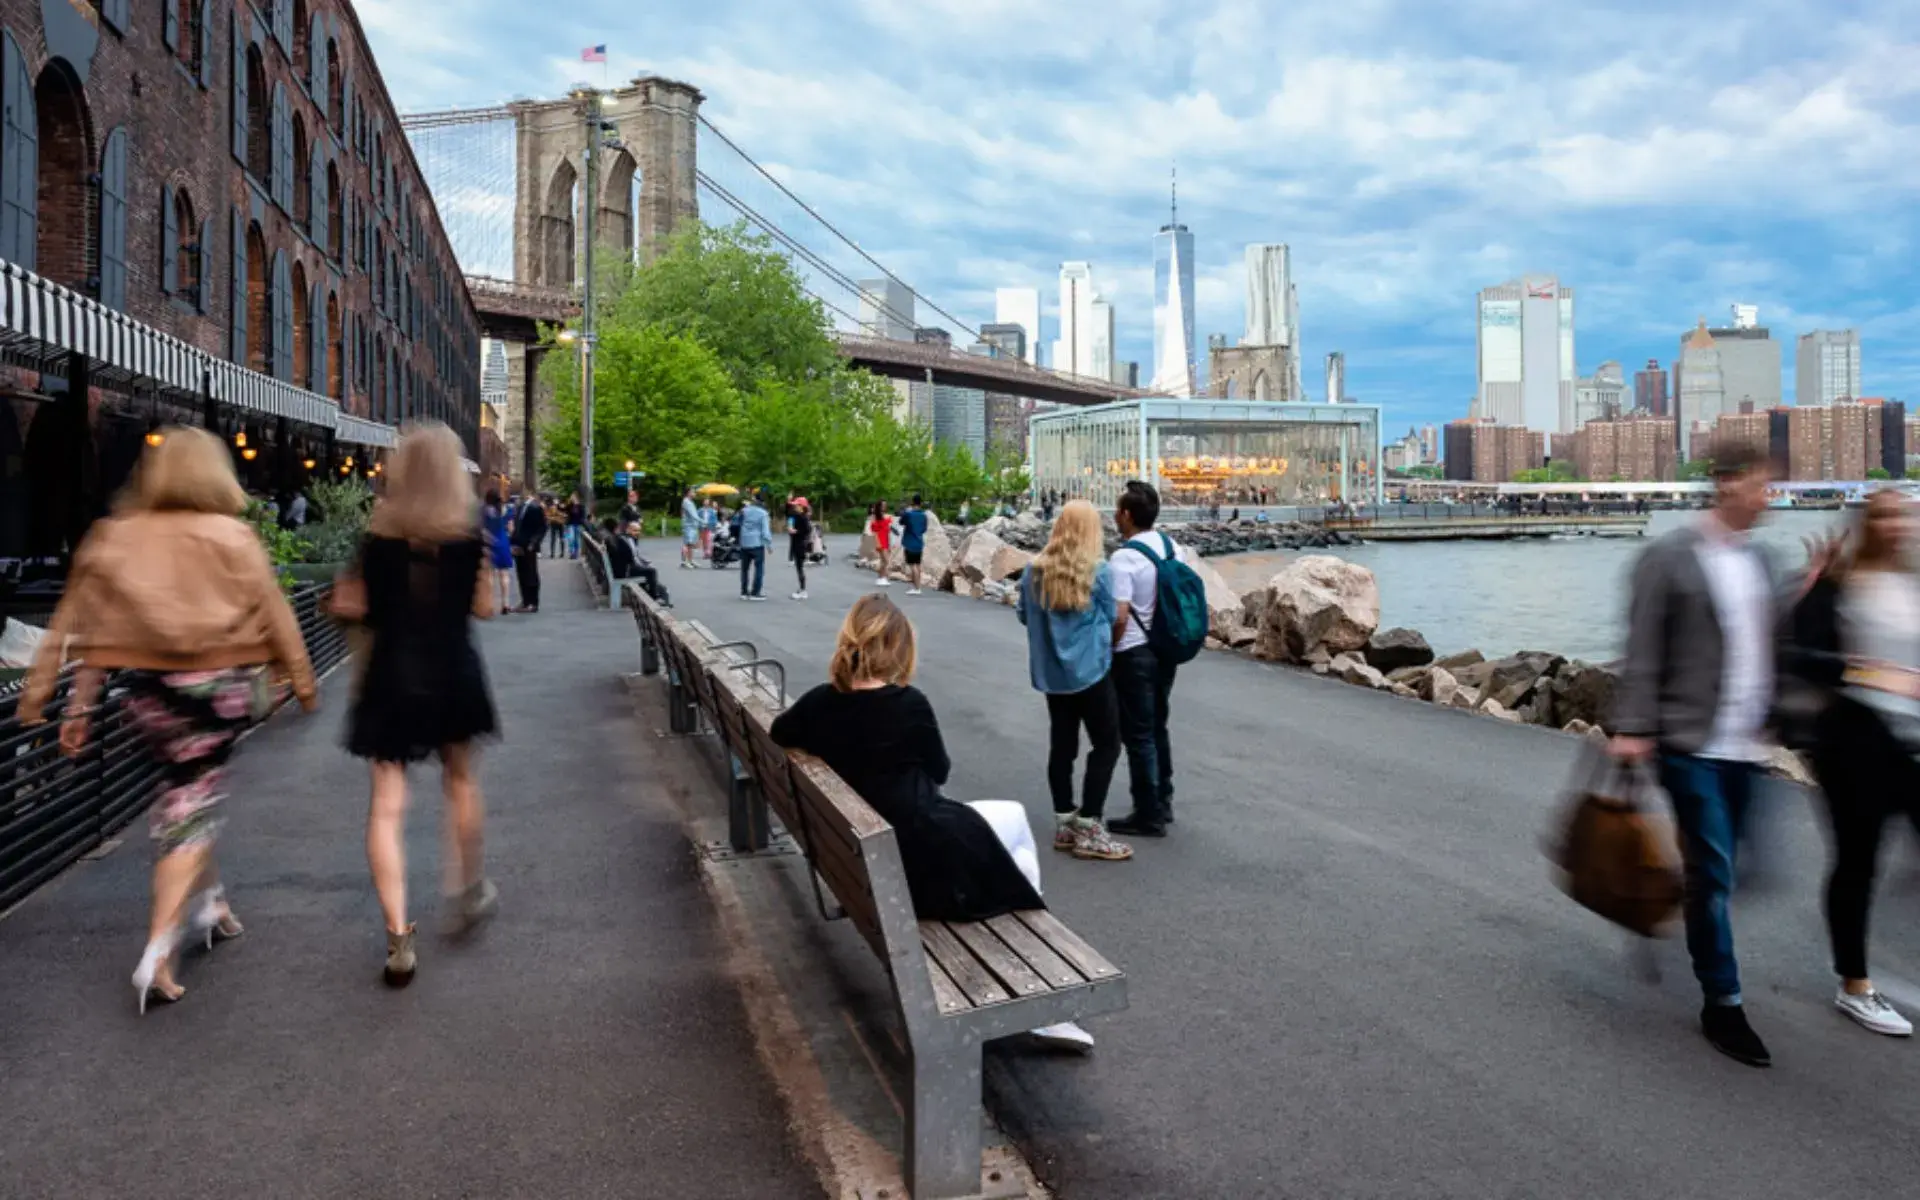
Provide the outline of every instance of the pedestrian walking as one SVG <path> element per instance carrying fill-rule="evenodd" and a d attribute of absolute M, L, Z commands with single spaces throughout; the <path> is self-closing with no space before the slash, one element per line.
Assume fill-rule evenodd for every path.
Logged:
<path fill-rule="evenodd" d="M 1168 724 L 1170 699 L 1178 663 L 1149 644 L 1149 635 L 1158 619 L 1160 573 L 1164 563 L 1190 561 L 1187 551 L 1155 528 L 1160 508 L 1159 492 L 1150 484 L 1130 480 L 1117 501 L 1116 522 L 1123 541 L 1110 560 L 1116 607 L 1113 629 L 1114 647 L 1111 672 L 1129 773 L 1133 812 L 1110 822 L 1107 828 L 1124 836 L 1162 838 L 1173 821 L 1173 769 Z"/>
<path fill-rule="evenodd" d="M 1799 679 L 1816 687 L 1823 702 L 1813 724 L 1811 763 L 1823 794 L 1832 834 L 1832 862 L 1825 894 L 1825 910 L 1834 968 L 1841 980 L 1834 1001 L 1840 1011 L 1874 1033 L 1910 1037 L 1914 1026 L 1875 989 L 1868 972 L 1867 929 L 1882 833 L 1887 819 L 1920 803 L 1920 585 L 1904 559 L 1914 539 L 1911 506 L 1897 491 L 1873 492 L 1861 513 L 1846 553 L 1814 582 L 1793 614 L 1793 635 L 1784 661 Z"/>
<path fill-rule="evenodd" d="M 412 981 L 416 968 L 415 926 L 408 916 L 404 839 L 407 802 L 406 766 L 436 755 L 440 761 L 451 861 L 445 864 L 449 933 L 464 933 L 496 911 L 497 891 L 483 873 L 483 803 L 478 780 L 476 739 L 493 734 L 498 726 L 482 660 L 472 636 L 472 619 L 491 617 L 493 592 L 484 576 L 485 554 L 458 437 L 444 425 L 426 422 L 404 434 L 389 464 L 387 493 L 373 513 L 358 565 L 365 598 L 363 621 L 372 634 L 372 647 L 348 723 L 348 752 L 369 762 L 371 791 L 366 851 L 386 930 L 385 982 L 398 988 Z"/>
<path fill-rule="evenodd" d="M 513 611 L 520 613 L 538 613 L 540 598 L 540 544 L 559 529 L 549 526 L 547 510 L 538 496 L 528 490 L 515 518 L 512 533 L 521 604 Z"/>
<path fill-rule="evenodd" d="M 148 941 L 132 979 L 141 1014 L 150 1001 L 173 1002 L 185 995 L 174 976 L 173 956 L 187 926 L 209 945 L 243 933 L 220 881 L 214 851 L 223 823 L 226 769 L 240 734 L 269 713 L 275 693 L 269 669 L 285 676 L 306 711 L 317 707 L 316 686 L 298 624 L 254 529 L 239 519 L 247 504 L 225 443 L 201 429 L 171 428 L 142 455 L 134 480 L 113 516 L 96 524 L 75 553 L 67 584 L 18 701 L 22 724 L 39 725 L 61 668 L 69 656 L 79 663 L 61 726 L 60 745 L 72 757 L 86 745 L 107 670 L 124 670 L 125 710 L 160 772 L 156 798 L 149 811 L 150 836 L 156 850 Z"/>
<path fill-rule="evenodd" d="M 1765 550 L 1748 535 L 1767 507 L 1768 462 L 1745 447 L 1736 447 L 1717 457 L 1713 468 L 1714 504 L 1703 519 L 1659 539 L 1642 554 L 1633 575 L 1627 651 L 1620 678 L 1610 751 L 1624 761 L 1653 763 L 1672 804 L 1681 837 L 1686 883 L 1684 912 L 1688 950 L 1703 993 L 1702 1032 L 1713 1047 L 1748 1066 L 1769 1067 L 1771 1054 L 1747 1020 L 1731 925 L 1730 900 L 1735 884 L 1736 850 L 1743 833 L 1764 754 L 1760 739 L 1775 697 L 1774 642 L 1777 603 L 1773 569 Z"/>
<path fill-rule="evenodd" d="M 941 794 L 951 766 L 935 714 L 925 695 L 912 685 L 917 659 L 915 631 L 903 612 L 888 598 L 870 593 L 855 602 L 842 625 L 829 667 L 830 681 L 811 689 L 775 719 L 769 734 L 777 744 L 815 754 L 891 824 L 917 919 L 935 921 L 983 920 L 1017 911 L 1042 909 L 1038 852 L 1022 805 L 1005 799 L 960 803 Z M 1066 1023 L 1031 1031 L 1050 1046 L 1084 1052 L 1092 1048 L 1094 1039 L 1077 1025 Z"/>
<path fill-rule="evenodd" d="M 577 560 L 581 551 L 581 544 L 586 522 L 586 508 L 578 491 L 570 495 L 565 508 L 567 556 Z"/>
<path fill-rule="evenodd" d="M 483 531 L 488 555 L 486 565 L 489 577 L 495 590 L 495 608 L 501 612 L 509 612 L 512 608 L 514 554 L 510 529 L 512 518 L 497 490 L 489 489 L 486 494 L 482 514 Z"/>
<path fill-rule="evenodd" d="M 1056 821 L 1054 848 L 1084 859 L 1121 862 L 1132 857 L 1132 848 L 1112 838 L 1104 826 L 1105 801 L 1121 750 L 1118 710 L 1110 673 L 1116 607 L 1110 566 L 1102 560 L 1103 534 L 1097 513 L 1087 500 L 1072 500 L 1061 511 L 1046 546 L 1021 576 L 1017 615 L 1027 630 L 1031 682 L 1046 698 L 1050 731 L 1047 775 Z M 1074 770 L 1083 726 L 1090 746 L 1079 804 L 1074 800 Z"/>
<path fill-rule="evenodd" d="M 748 493 L 738 516 L 739 524 L 738 542 L 741 552 L 740 575 L 742 599 L 762 602 L 767 551 L 771 543 L 770 518 L 757 493 Z"/>
<path fill-rule="evenodd" d="M 700 511 L 696 501 L 695 490 L 689 486 L 684 493 L 681 502 L 681 529 L 680 568 L 690 570 L 695 569 L 694 550 L 699 541 L 699 533 L 701 525 Z"/>
<path fill-rule="evenodd" d="M 702 558 L 710 560 L 712 557 L 713 538 L 720 523 L 720 514 L 717 500 L 713 497 L 708 497 L 700 510 L 700 541 Z"/>
<path fill-rule="evenodd" d="M 885 587 L 890 586 L 889 568 L 892 528 L 892 520 L 887 514 L 885 501 L 876 501 L 869 510 L 868 529 L 875 541 L 877 565 L 876 569 L 878 586 Z"/>
<path fill-rule="evenodd" d="M 790 542 L 790 559 L 796 571 L 798 588 L 791 598 L 797 601 L 808 600 L 806 569 L 809 555 L 812 549 L 814 526 L 811 518 L 809 501 L 804 497 L 797 496 L 789 500 L 787 515 L 787 530 Z"/>
<path fill-rule="evenodd" d="M 566 553 L 566 516 L 565 509 L 554 495 L 546 494 L 541 497 L 541 501 L 546 527 L 549 531 L 548 556 L 554 558 L 564 557 Z"/>
<path fill-rule="evenodd" d="M 922 564 L 925 547 L 925 537 L 929 524 L 929 514 L 925 511 L 921 495 L 914 494 L 908 509 L 900 515 L 901 543 L 904 562 L 909 578 L 908 595 L 921 595 Z"/>

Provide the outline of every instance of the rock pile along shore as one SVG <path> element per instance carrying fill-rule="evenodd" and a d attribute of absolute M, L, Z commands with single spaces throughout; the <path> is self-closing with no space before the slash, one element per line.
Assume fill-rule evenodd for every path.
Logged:
<path fill-rule="evenodd" d="M 1490 660 L 1477 648 L 1439 657 L 1419 632 L 1401 628 L 1380 629 L 1380 595 L 1372 571 L 1329 554 L 1307 554 L 1286 563 L 1265 585 L 1238 595 L 1203 557 L 1192 564 L 1205 583 L 1209 610 L 1209 649 L 1245 653 L 1264 661 L 1292 665 L 1407 699 L 1468 711 L 1500 720 L 1559 729 L 1571 733 L 1604 738 L 1617 680 L 1616 668 L 1544 651 L 1525 651 Z M 1046 540 L 1050 527 L 1031 513 L 1017 518 L 995 517 L 958 534 L 930 516 L 922 579 L 941 590 L 1012 606 L 1018 601 L 1020 575 Z M 1187 525 L 1168 532 L 1203 554 L 1295 547 L 1285 540 L 1303 531 L 1324 539 L 1342 536 L 1308 526 L 1253 527 L 1242 525 Z M 1796 755 L 1778 748 L 1768 765 L 1776 773 L 1806 784 L 1812 777 Z M 856 566 L 877 569 L 876 547 L 870 534 L 863 536 Z M 889 551 L 889 575 L 907 578 L 898 544 Z M 1120 538 L 1107 518 L 1108 552 L 1118 547 Z"/>

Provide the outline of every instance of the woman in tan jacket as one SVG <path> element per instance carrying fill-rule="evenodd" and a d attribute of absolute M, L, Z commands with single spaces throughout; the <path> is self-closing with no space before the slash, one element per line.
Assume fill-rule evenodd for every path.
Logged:
<path fill-rule="evenodd" d="M 66 658 L 79 661 L 60 737 L 69 756 L 82 750 L 106 671 L 121 670 L 127 712 L 163 771 L 149 824 L 157 850 L 149 942 L 133 978 L 142 1013 L 149 999 L 173 1002 L 185 993 L 173 979 L 172 962 L 191 892 L 202 888 L 192 924 L 209 943 L 242 933 L 218 883 L 213 851 L 220 827 L 225 769 L 240 732 L 267 714 L 274 696 L 268 663 L 290 678 L 295 695 L 310 712 L 316 704 L 315 682 L 296 620 L 256 533 L 237 517 L 246 503 L 223 441 L 200 429 L 173 428 L 146 453 L 114 516 L 96 524 L 75 555 L 67 586 L 20 700 L 19 713 L 26 724 L 39 723 Z"/>

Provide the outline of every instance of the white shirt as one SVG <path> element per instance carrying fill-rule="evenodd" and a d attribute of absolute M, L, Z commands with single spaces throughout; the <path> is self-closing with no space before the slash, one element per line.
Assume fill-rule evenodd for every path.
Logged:
<path fill-rule="evenodd" d="M 1146 643 L 1145 628 L 1151 628 L 1156 605 L 1158 570 L 1146 555 L 1128 548 L 1137 543 L 1144 544 L 1164 560 L 1169 543 L 1173 546 L 1175 559 L 1185 562 L 1192 561 L 1186 550 L 1156 530 L 1136 535 L 1114 552 L 1110 562 L 1115 601 L 1127 604 L 1136 616 L 1128 616 L 1125 629 L 1114 648 L 1115 654 Z"/>
<path fill-rule="evenodd" d="M 1842 647 L 1848 654 L 1904 667 L 1920 668 L 1920 581 L 1905 571 L 1860 570 L 1852 573 L 1845 583 L 1839 602 Z M 1873 688 L 1853 687 L 1848 694 L 1881 713 L 1889 728 L 1909 746 L 1920 745 L 1920 700 Z"/>
<path fill-rule="evenodd" d="M 1767 757 L 1759 736 L 1767 720 L 1773 688 L 1772 632 L 1770 625 L 1772 588 L 1764 564 L 1743 535 L 1731 533 L 1710 517 L 1696 553 L 1704 572 L 1723 639 L 1723 661 L 1719 705 L 1709 739 L 1700 757 L 1757 763 Z"/>

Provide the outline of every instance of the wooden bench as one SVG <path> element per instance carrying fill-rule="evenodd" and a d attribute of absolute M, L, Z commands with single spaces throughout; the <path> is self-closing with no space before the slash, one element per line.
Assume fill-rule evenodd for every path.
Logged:
<path fill-rule="evenodd" d="M 1126 976 L 1047 910 L 1022 911 L 979 922 L 917 921 L 893 829 L 823 762 L 778 746 L 769 734 L 775 711 L 768 691 L 702 648 L 693 629 L 655 613 L 666 659 L 705 679 L 689 681 L 690 693 L 726 741 L 731 757 L 752 775 L 760 798 L 801 846 L 811 867 L 816 904 L 827 919 L 847 918 L 888 971 L 910 1058 L 910 1085 L 906 1099 L 905 1175 L 913 1195 L 924 1200 L 981 1194 L 983 1042 L 1126 1008 Z M 821 885 L 837 900 L 838 912 L 830 909 Z"/>

